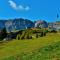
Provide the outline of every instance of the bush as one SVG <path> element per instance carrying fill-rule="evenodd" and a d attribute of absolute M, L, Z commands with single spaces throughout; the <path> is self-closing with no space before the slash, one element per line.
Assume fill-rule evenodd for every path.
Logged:
<path fill-rule="evenodd" d="M 46 30 L 45 29 L 45 33 L 48 33 L 50 31 Z"/>
<path fill-rule="evenodd" d="M 0 40 L 3 40 L 7 35 L 7 33 L 6 28 L 3 28 L 0 33 Z"/>
<path fill-rule="evenodd" d="M 43 30 L 40 34 L 40 37 L 46 36 L 46 32 L 44 31 L 43 33 Z"/>
<path fill-rule="evenodd" d="M 29 39 L 32 39 L 32 36 L 30 36 Z"/>
<path fill-rule="evenodd" d="M 55 30 L 51 30 L 50 33 L 57 33 L 57 31 Z"/>
<path fill-rule="evenodd" d="M 26 30 L 25 32 L 24 30 L 20 38 L 21 39 L 25 39 Z"/>
<path fill-rule="evenodd" d="M 32 39 L 31 33 L 32 35 L 31 31 L 27 30 L 29 31 L 26 31 L 25 38 L 28 39 Z"/>
<path fill-rule="evenodd" d="M 28 39 L 29 39 L 29 34 L 28 31 L 25 38 Z"/>
<path fill-rule="evenodd" d="M 33 35 L 34 34 L 38 32 L 36 30 L 32 30 Z"/>
<path fill-rule="evenodd" d="M 16 38 L 18 40 L 20 40 L 20 34 L 18 34 Z"/>
<path fill-rule="evenodd" d="M 43 32 L 43 35 L 46 36 L 46 32 Z"/>
<path fill-rule="evenodd" d="M 40 35 L 40 37 L 43 37 L 43 32 L 41 32 Z"/>
<path fill-rule="evenodd" d="M 17 33 L 21 35 L 22 35 L 23 31 L 24 30 L 21 30 Z"/>
<path fill-rule="evenodd" d="M 36 34 L 36 38 L 38 38 L 38 34 Z"/>

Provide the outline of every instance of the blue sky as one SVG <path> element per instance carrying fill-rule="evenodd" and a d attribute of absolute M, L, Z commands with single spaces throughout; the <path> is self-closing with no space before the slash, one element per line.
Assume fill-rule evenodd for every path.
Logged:
<path fill-rule="evenodd" d="M 5 19 L 18 18 L 24 18 L 32 20 L 32 21 L 37 20 L 45 20 L 49 22 L 54 21 L 58 20 L 57 19 L 57 12 L 60 16 L 60 0 L 0 0 L 0 19 Z"/>

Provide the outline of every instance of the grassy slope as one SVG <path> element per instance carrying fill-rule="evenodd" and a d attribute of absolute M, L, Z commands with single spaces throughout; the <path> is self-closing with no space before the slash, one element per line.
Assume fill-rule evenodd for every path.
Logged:
<path fill-rule="evenodd" d="M 32 52 L 34 52 L 38 51 L 41 47 L 43 51 L 43 48 L 42 47 L 50 45 L 53 45 L 54 42 L 56 42 L 60 41 L 60 34 L 49 34 L 49 35 L 45 37 L 41 37 L 36 39 L 30 40 L 19 40 L 11 41 L 7 43 L 5 43 L 1 46 L 0 44 L 0 60 L 3 58 L 5 58 L 11 56 L 15 56 L 19 54 L 20 55 L 24 53 L 28 54 L 32 54 Z M 35 53 L 34 56 L 39 55 Z M 33 59 L 34 60 L 37 58 Z M 8 60 L 7 58 L 6 60 Z M 26 60 L 28 60 L 27 58 Z M 59 51 L 59 50 L 58 49 L 58 51 Z M 11 59 L 10 58 L 10 60 L 11 60 Z M 23 60 L 23 59 L 22 58 L 22 60 Z M 25 59 L 24 58 L 24 60 L 25 60 Z M 32 60 L 32 59 L 31 58 L 31 60 Z M 41 60 L 42 60 L 42 59 L 41 58 Z"/>

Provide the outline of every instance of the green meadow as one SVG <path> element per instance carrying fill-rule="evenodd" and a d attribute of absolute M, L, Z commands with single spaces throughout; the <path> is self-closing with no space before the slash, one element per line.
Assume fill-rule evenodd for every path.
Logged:
<path fill-rule="evenodd" d="M 47 35 L 43 37 L 29 39 L 19 40 L 8 41 L 4 42 L 0 42 L 0 60 L 60 60 L 60 33 L 47 33 Z"/>

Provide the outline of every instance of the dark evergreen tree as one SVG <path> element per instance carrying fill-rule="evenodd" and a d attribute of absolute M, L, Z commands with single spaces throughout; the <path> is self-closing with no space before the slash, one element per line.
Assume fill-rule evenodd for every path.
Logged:
<path fill-rule="evenodd" d="M 4 27 L 1 31 L 0 36 L 0 40 L 3 40 L 7 35 L 6 27 L 5 29 Z"/>
<path fill-rule="evenodd" d="M 2 40 L 3 39 L 7 36 L 7 33 L 6 28 L 3 28 L 2 32 L 3 30 L 2 38 L 3 36 Z"/>

